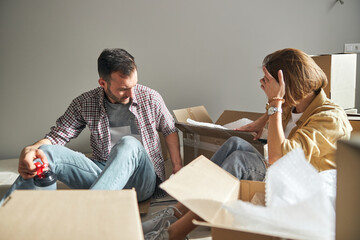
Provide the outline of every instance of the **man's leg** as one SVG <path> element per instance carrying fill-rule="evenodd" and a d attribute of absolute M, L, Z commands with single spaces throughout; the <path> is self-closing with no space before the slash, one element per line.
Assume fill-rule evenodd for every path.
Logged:
<path fill-rule="evenodd" d="M 154 192 L 156 184 L 156 174 L 153 165 L 144 148 L 140 142 L 134 138 L 129 136 L 125 136 L 111 150 L 107 164 L 100 176 L 91 187 L 91 189 L 105 189 L 116 190 L 136 188 L 138 201 L 142 201 L 151 197 Z"/>
<path fill-rule="evenodd" d="M 11 195 L 12 192 L 16 190 L 25 189 L 32 189 L 36 188 L 34 186 L 33 179 L 26 179 L 28 180 L 23 179 L 20 175 L 18 177 L 9 189 L 5 194 L 0 201 L 0 206 L 1 206 L 6 198 Z"/>
<path fill-rule="evenodd" d="M 63 146 L 53 145 L 43 145 L 39 148 L 45 153 L 49 162 L 50 168 L 57 176 L 58 179 L 67 185 L 71 188 L 80 189 L 88 189 L 95 180 L 97 179 L 101 172 L 101 164 L 98 165 L 84 155 L 78 152 L 69 149 Z M 27 189 L 35 189 L 33 179 L 29 179 L 25 180 L 20 175 L 0 201 L 1 206 L 3 202 L 14 190 Z"/>
<path fill-rule="evenodd" d="M 97 164 L 83 154 L 72 150 L 66 147 L 57 145 L 43 145 L 39 148 L 45 153 L 49 162 L 50 169 L 57 175 L 57 178 L 71 188 L 76 189 L 89 189 L 90 187 L 100 175 L 102 170 L 101 163 Z"/>

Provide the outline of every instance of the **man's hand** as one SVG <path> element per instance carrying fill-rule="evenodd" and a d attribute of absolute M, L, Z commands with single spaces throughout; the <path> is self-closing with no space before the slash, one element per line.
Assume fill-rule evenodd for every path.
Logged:
<path fill-rule="evenodd" d="M 32 178 L 36 176 L 36 168 L 34 164 L 34 160 L 40 158 L 42 162 L 48 164 L 47 158 L 46 157 L 43 151 L 33 146 L 28 146 L 23 149 L 21 153 L 19 158 L 19 162 L 18 171 L 20 174 L 24 179 L 28 179 Z"/>
<path fill-rule="evenodd" d="M 173 165 L 173 169 L 172 173 L 174 174 L 178 172 L 182 167 L 182 164 L 175 164 L 177 165 Z"/>

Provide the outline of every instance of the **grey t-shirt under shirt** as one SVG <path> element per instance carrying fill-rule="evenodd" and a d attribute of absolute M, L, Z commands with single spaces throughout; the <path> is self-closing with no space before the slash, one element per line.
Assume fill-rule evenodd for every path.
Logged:
<path fill-rule="evenodd" d="M 111 139 L 111 148 L 124 136 L 132 136 L 136 138 L 141 142 L 141 137 L 140 137 L 134 114 L 130 112 L 129 107 L 131 103 L 125 104 L 127 105 L 121 104 L 114 104 L 110 103 L 106 98 L 105 101 L 105 108 L 109 119 Z"/>

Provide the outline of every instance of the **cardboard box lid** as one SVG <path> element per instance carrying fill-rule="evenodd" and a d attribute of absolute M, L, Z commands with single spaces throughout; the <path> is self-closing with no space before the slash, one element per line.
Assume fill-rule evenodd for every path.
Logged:
<path fill-rule="evenodd" d="M 174 114 L 177 120 L 176 127 L 183 132 L 198 134 L 202 136 L 214 137 L 226 139 L 232 136 L 237 136 L 242 138 L 252 144 L 258 144 L 261 142 L 253 140 L 254 136 L 248 132 L 241 132 L 232 130 L 228 130 L 217 128 L 206 127 L 200 126 L 195 126 L 187 123 L 186 120 L 189 118 L 196 121 L 206 122 L 213 123 L 205 107 L 203 106 L 198 106 L 184 109 L 174 110 Z M 243 118 L 248 118 L 252 120 L 255 120 L 263 114 L 260 113 L 246 112 L 225 110 L 219 118 L 215 124 L 223 125 L 237 120 Z"/>
<path fill-rule="evenodd" d="M 225 202 L 238 199 L 240 183 L 238 179 L 231 175 L 203 156 L 200 156 L 183 168 L 169 179 L 160 185 L 164 190 L 195 213 L 208 222 L 216 224 L 219 221 L 226 224 L 228 218 L 226 218 L 227 212 L 221 210 L 221 204 Z"/>
<path fill-rule="evenodd" d="M 177 121 L 181 123 L 186 123 L 186 121 L 188 118 L 192 119 L 196 121 L 202 122 L 213 123 L 213 122 L 204 106 L 198 106 L 194 107 L 186 108 L 183 109 L 173 110 L 175 116 Z"/>
<path fill-rule="evenodd" d="M 10 196 L 0 209 L 0 232 L 3 239 L 35 239 L 39 240 L 44 239 L 48 240 L 65 239 L 139 239 L 143 239 L 143 235 L 138 207 L 135 190 L 107 191 L 71 190 L 47 191 L 17 190 Z"/>
<path fill-rule="evenodd" d="M 216 124 L 223 125 L 227 124 L 228 123 L 233 122 L 239 119 L 243 118 L 247 118 L 254 121 L 264 114 L 260 113 L 252 112 L 241 111 L 225 110 L 220 116 L 216 122 Z"/>

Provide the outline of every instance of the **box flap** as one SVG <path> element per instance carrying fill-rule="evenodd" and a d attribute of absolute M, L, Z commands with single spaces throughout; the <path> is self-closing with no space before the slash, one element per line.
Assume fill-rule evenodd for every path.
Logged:
<path fill-rule="evenodd" d="M 220 221 L 227 222 L 227 212 L 220 210 L 222 203 L 237 199 L 239 195 L 239 190 L 240 184 L 239 180 L 203 156 L 202 155 L 184 167 L 169 179 L 160 185 L 165 191 L 195 213 L 205 220 L 212 223 L 217 219 Z M 204 186 L 211 186 L 211 188 L 204 188 Z"/>
<path fill-rule="evenodd" d="M 35 239 L 39 240 L 46 239 L 88 239 L 143 239 L 143 235 L 138 207 L 136 197 L 136 192 L 133 190 L 109 191 L 70 190 L 48 191 L 17 190 L 10 196 L 0 209 L 0 231 L 3 239 Z"/>
<path fill-rule="evenodd" d="M 253 196 L 257 193 L 265 193 L 265 182 L 255 181 L 245 180 L 241 180 L 240 182 L 240 186 L 239 199 L 243 200 L 241 201 L 246 201 L 250 202 L 253 198 Z"/>
<path fill-rule="evenodd" d="M 216 124 L 223 125 L 227 124 L 228 123 L 233 122 L 242 118 L 247 118 L 254 121 L 264 114 L 261 113 L 251 112 L 237 111 L 225 110 L 220 116 L 216 122 Z"/>
<path fill-rule="evenodd" d="M 202 122 L 213 123 L 213 122 L 204 106 L 198 106 L 194 107 L 186 108 L 183 109 L 173 110 L 176 120 L 181 123 L 186 123 L 186 120 L 189 118 L 193 120 Z"/>
<path fill-rule="evenodd" d="M 203 126 L 197 126 L 185 123 L 177 123 L 175 124 L 178 129 L 184 132 L 188 132 L 201 135 L 202 136 L 207 136 L 211 137 L 224 138 L 226 139 L 232 136 L 232 135 L 229 130 L 222 129 L 218 128 L 207 127 Z"/>

